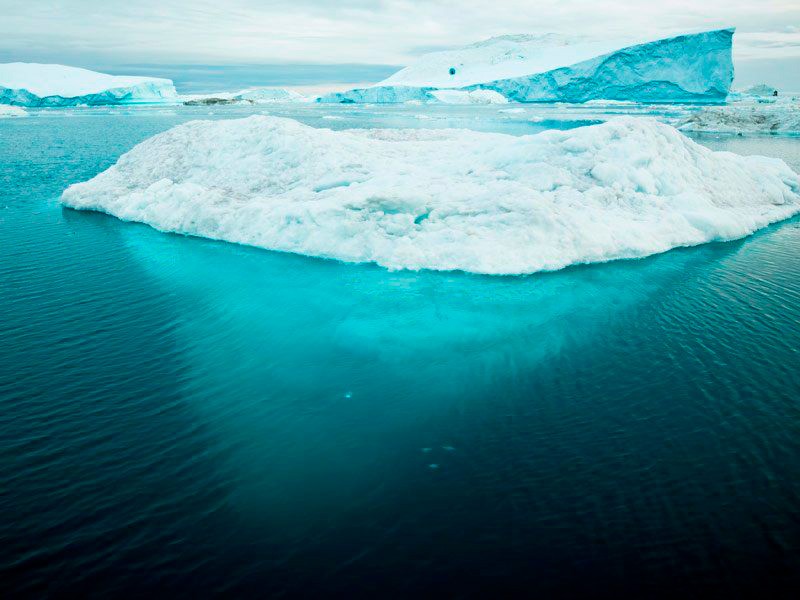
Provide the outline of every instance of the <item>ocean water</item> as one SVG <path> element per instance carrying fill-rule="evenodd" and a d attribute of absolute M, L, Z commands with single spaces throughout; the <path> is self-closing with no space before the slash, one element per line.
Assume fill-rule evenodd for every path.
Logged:
<path fill-rule="evenodd" d="M 320 126 L 454 126 L 515 133 L 593 123 L 598 111 L 544 107 L 510 115 L 492 107 L 299 107 L 34 110 L 29 118 L 0 120 L 0 589 L 4 595 L 60 596 L 151 593 L 191 596 L 215 594 L 358 597 L 520 595 L 692 595 L 797 589 L 800 572 L 800 219 L 784 222 L 743 240 L 677 250 L 646 259 L 588 266 L 526 277 L 485 277 L 460 273 L 396 272 L 171 235 L 99 214 L 62 209 L 56 199 L 69 184 L 92 177 L 140 140 L 191 118 L 227 118 L 267 110 Z M 778 156 L 800 170 L 800 138 L 704 136 L 695 139 L 716 149 Z"/>

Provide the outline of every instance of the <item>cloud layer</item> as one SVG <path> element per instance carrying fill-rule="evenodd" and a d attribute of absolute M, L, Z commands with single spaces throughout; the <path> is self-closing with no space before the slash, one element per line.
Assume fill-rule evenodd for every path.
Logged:
<path fill-rule="evenodd" d="M 254 0 L 180 0 L 169 2 L 151 0 L 125 1 L 66 0 L 43 3 L 12 0 L 0 0 L 0 59 L 84 63 L 172 63 L 247 64 L 293 62 L 321 64 L 348 63 L 403 64 L 420 52 L 456 46 L 499 34 L 555 31 L 592 36 L 630 38 L 653 38 L 686 31 L 733 25 L 738 27 L 735 50 L 737 60 L 800 58 L 800 3 L 795 0 L 707 0 L 699 4 L 694 0 L 667 0 L 656 4 L 625 0 L 536 0 L 460 1 L 359 0 L 277 0 L 265 3 Z"/>

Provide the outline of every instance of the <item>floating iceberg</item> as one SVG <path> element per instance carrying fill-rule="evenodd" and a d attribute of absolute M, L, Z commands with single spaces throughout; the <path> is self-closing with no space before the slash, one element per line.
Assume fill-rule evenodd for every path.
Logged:
<path fill-rule="evenodd" d="M 771 86 L 764 84 L 760 84 L 749 87 L 740 93 L 745 96 L 766 97 L 774 97 L 778 95 L 778 90 Z"/>
<path fill-rule="evenodd" d="M 32 107 L 148 103 L 177 100 L 177 93 L 171 80 L 158 78 L 144 77 L 114 76 L 79 68 L 52 64 L 20 63 L 0 64 L 0 104 L 7 104 Z"/>
<path fill-rule="evenodd" d="M 5 105 L 0 105 L 0 118 L 23 117 L 28 116 L 28 114 L 23 108 L 15 106 Z"/>
<path fill-rule="evenodd" d="M 508 101 L 504 96 L 493 90 L 482 89 L 472 91 L 454 90 L 440 90 L 432 91 L 430 95 L 440 102 L 448 104 L 506 104 Z"/>
<path fill-rule="evenodd" d="M 264 104 L 290 102 L 310 102 L 312 99 L 292 90 L 280 88 L 255 88 L 234 92 L 224 92 L 212 94 L 181 96 L 181 100 L 188 105 L 213 105 L 236 104 Z"/>
<path fill-rule="evenodd" d="M 800 134 L 800 101 L 790 101 L 765 104 L 759 103 L 751 104 L 745 103 L 728 105 L 723 107 L 710 107 L 690 115 L 678 124 L 678 128 L 684 131 L 702 131 L 726 133 L 762 133 L 785 134 Z"/>
<path fill-rule="evenodd" d="M 258 103 L 291 102 L 306 102 L 311 99 L 295 91 L 281 88 L 256 88 L 241 91 L 234 98 Z"/>
<path fill-rule="evenodd" d="M 694 142 L 670 126 L 645 118 L 619 118 L 600 125 L 519 137 L 462 130 L 333 130 L 313 128 L 288 119 L 255 115 L 247 119 L 187 122 L 146 140 L 121 157 L 116 164 L 89 181 L 71 185 L 60 200 L 71 208 L 103 211 L 122 219 L 146 223 L 160 230 L 352 262 L 373 262 L 394 269 L 460 270 L 492 274 L 518 274 L 558 269 L 569 265 L 645 256 L 682 246 L 741 237 L 800 211 L 800 178 L 782 160 L 714 152 Z"/>
<path fill-rule="evenodd" d="M 320 102 L 401 102 L 415 99 L 425 101 L 435 89 L 493 90 L 514 102 L 583 102 L 595 99 L 647 102 L 721 102 L 727 97 L 733 77 L 731 46 L 734 29 L 722 29 L 632 45 L 621 42 L 594 42 L 571 39 L 556 35 L 533 36 L 519 35 L 494 38 L 453 51 L 431 53 L 374 86 L 326 95 L 320 98 Z"/>

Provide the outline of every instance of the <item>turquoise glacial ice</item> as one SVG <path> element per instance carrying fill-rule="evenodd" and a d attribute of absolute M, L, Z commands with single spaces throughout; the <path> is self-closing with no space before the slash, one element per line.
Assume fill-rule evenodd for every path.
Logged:
<path fill-rule="evenodd" d="M 525 36 L 506 36 L 447 53 L 434 53 L 421 58 L 418 63 L 373 86 L 322 96 L 319 102 L 358 103 L 383 103 L 433 100 L 431 92 L 437 89 L 493 90 L 516 102 L 585 102 L 591 100 L 685 103 L 719 103 L 726 99 L 733 79 L 732 42 L 734 28 L 678 36 L 634 45 L 584 58 L 592 48 L 603 48 L 601 44 L 578 43 L 571 44 L 559 38 L 547 37 L 532 39 Z M 447 69 L 443 60 L 454 62 L 464 57 L 468 60 L 483 61 L 482 65 L 461 64 Z M 470 70 L 472 81 L 459 77 L 462 69 Z M 497 72 L 516 71 L 512 77 L 498 77 Z M 447 85 L 447 73 L 453 85 Z M 520 50 L 515 53 L 514 43 Z"/>

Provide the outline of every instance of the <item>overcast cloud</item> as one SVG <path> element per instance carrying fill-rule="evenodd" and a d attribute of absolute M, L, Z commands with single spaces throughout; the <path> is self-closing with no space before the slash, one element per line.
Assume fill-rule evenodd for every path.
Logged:
<path fill-rule="evenodd" d="M 363 63 L 403 65 L 420 52 L 461 45 L 498 34 L 552 31 L 615 38 L 655 38 L 686 31 L 736 25 L 735 56 L 738 62 L 773 60 L 800 69 L 800 0 L 704 0 L 665 0 L 655 3 L 629 1 L 567 0 L 423 1 L 303 0 L 260 2 L 248 0 L 180 0 L 171 2 L 151 0 L 82 0 L 43 2 L 0 0 L 0 59 L 83 64 L 172 63 L 245 64 L 298 62 L 320 64 Z"/>

